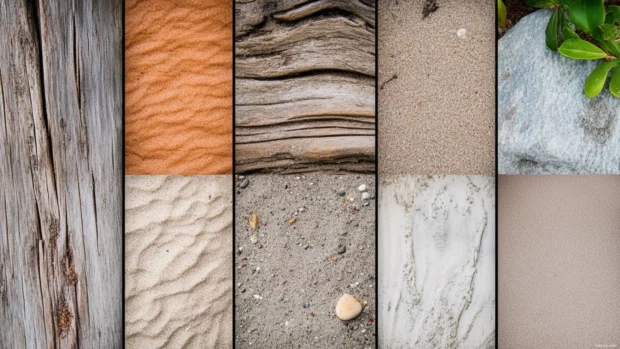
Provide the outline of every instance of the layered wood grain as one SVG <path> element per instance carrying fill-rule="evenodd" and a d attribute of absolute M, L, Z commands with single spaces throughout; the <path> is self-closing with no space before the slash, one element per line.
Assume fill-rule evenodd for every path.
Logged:
<path fill-rule="evenodd" d="M 1 348 L 120 348 L 122 341 L 122 229 L 121 225 L 122 211 L 122 0 L 90 1 L 77 1 L 42 0 L 38 1 L 0 1 L 0 150 L 0 343 Z"/>
<path fill-rule="evenodd" d="M 236 1 L 235 53 L 236 82 L 235 119 L 236 149 L 235 158 L 237 172 L 302 172 L 318 170 L 368 172 L 374 171 L 375 147 L 375 13 L 374 2 L 368 1 L 320 0 L 316 1 L 292 0 L 278 1 L 268 0 L 240 1 Z"/>

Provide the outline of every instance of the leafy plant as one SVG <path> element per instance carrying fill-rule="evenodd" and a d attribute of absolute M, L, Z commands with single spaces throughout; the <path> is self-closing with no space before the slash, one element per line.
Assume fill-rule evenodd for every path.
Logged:
<path fill-rule="evenodd" d="M 604 87 L 610 72 L 613 70 L 609 86 L 610 92 L 616 97 L 620 97 L 620 6 L 614 5 L 605 6 L 604 0 L 525 0 L 528 6 L 539 8 L 550 8 L 555 9 L 546 27 L 546 46 L 550 49 L 558 52 L 566 57 L 577 60 L 604 60 L 590 75 L 587 79 L 584 88 L 584 92 L 588 98 L 592 98 L 598 95 Z"/>
<path fill-rule="evenodd" d="M 502 0 L 497 0 L 497 13 L 498 23 L 500 27 L 505 28 L 507 25 L 507 10 Z"/>

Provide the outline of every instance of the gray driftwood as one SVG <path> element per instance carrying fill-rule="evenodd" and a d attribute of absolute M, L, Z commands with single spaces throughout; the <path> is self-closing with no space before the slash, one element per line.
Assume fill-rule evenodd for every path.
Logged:
<path fill-rule="evenodd" d="M 236 82 L 235 120 L 237 172 L 261 171 L 266 172 L 301 172 L 319 170 L 369 172 L 374 171 L 375 149 L 375 14 L 374 1 L 350 0 L 236 0 L 235 52 Z"/>
<path fill-rule="evenodd" d="M 0 0 L 0 325 L 0 348 L 120 348 L 122 343 L 122 163 L 122 0 L 42 0 L 38 1 Z"/>

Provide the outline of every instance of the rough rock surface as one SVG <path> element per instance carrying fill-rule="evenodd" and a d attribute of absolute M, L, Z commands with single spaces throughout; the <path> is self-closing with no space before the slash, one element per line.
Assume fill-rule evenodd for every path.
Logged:
<path fill-rule="evenodd" d="M 380 183 L 379 217 L 379 280 L 378 284 L 379 302 L 379 346 L 383 349 L 477 348 L 482 349 L 494 348 L 495 328 L 495 216 L 494 177 L 472 176 L 415 176 L 393 177 L 389 176 Z"/>
<path fill-rule="evenodd" d="M 498 122 L 499 174 L 522 174 L 545 173 L 567 174 L 590 173 L 620 173 L 620 130 L 617 125 L 620 114 L 620 100 L 612 96 L 607 89 L 594 99 L 588 99 L 583 92 L 583 86 L 588 76 L 600 62 L 582 62 L 569 59 L 547 49 L 545 45 L 545 28 L 552 11 L 542 10 L 526 16 L 500 39 L 498 45 Z"/>

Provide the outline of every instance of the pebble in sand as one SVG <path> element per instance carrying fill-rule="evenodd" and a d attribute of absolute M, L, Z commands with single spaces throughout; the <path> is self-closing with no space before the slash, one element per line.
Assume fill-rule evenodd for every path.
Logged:
<path fill-rule="evenodd" d="M 357 317 L 362 311 L 362 306 L 360 302 L 353 296 L 345 293 L 339 300 L 335 308 L 336 314 L 338 318 L 345 321 L 353 319 Z"/>

